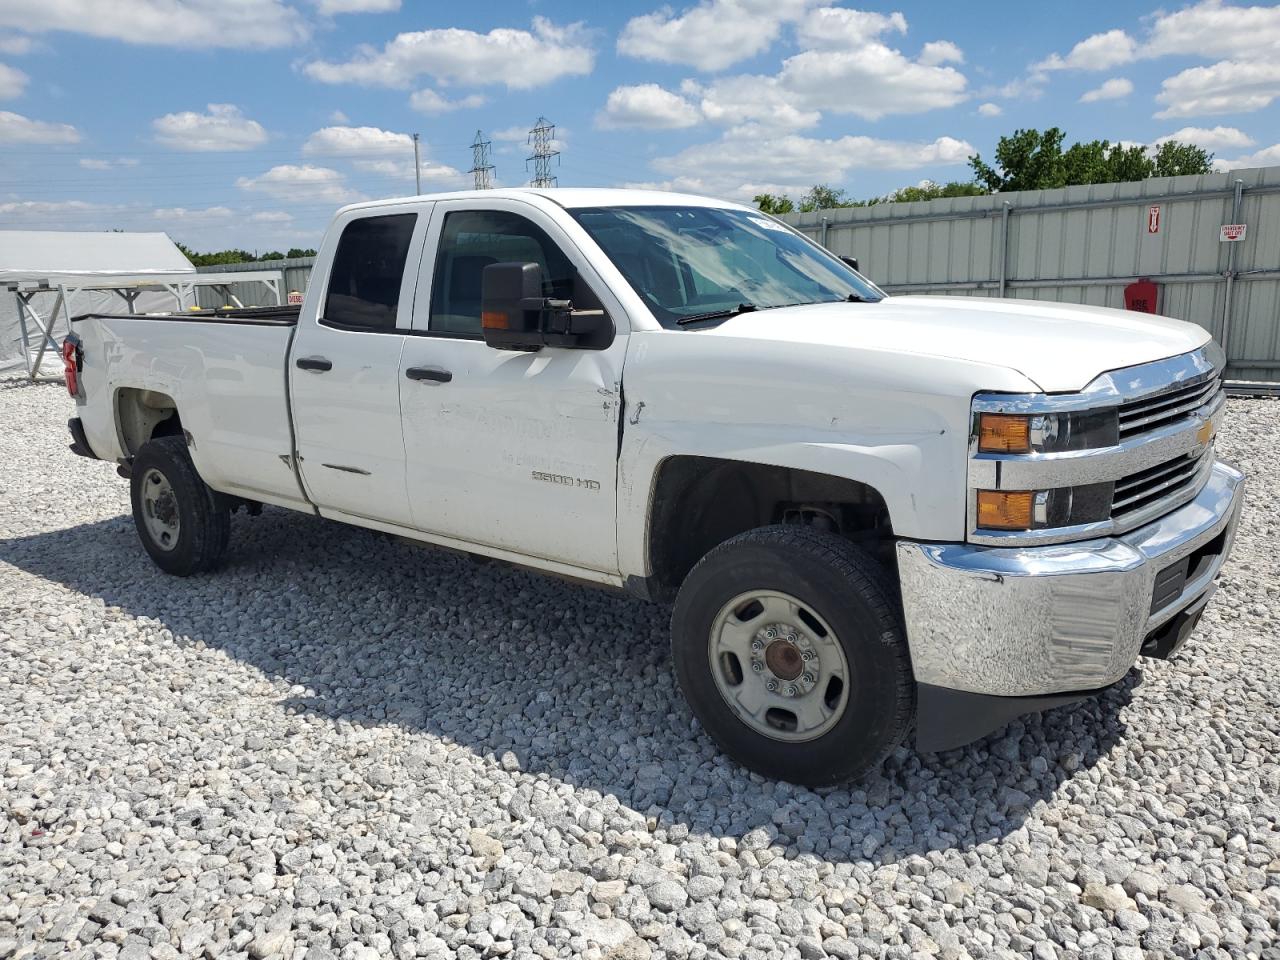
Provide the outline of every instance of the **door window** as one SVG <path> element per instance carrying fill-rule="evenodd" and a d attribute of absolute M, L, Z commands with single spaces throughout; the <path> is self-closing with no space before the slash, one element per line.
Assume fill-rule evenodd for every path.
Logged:
<path fill-rule="evenodd" d="M 442 228 L 435 268 L 428 328 L 430 332 L 481 337 L 481 282 L 484 266 L 502 262 L 535 262 L 543 268 L 543 296 L 570 299 L 573 293 L 575 270 L 558 245 L 540 228 L 524 217 L 505 211 L 455 211 L 447 214 Z"/>
<path fill-rule="evenodd" d="M 328 325 L 357 330 L 389 331 L 395 328 L 404 269 L 417 214 L 408 213 L 363 218 L 352 221 L 344 228 L 335 253 L 322 319 Z"/>

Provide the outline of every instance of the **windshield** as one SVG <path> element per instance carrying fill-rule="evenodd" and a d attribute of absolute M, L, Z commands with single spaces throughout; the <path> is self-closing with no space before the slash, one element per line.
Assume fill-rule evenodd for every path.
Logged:
<path fill-rule="evenodd" d="M 811 303 L 853 300 L 878 301 L 884 294 L 837 258 L 770 217 L 750 211 L 710 207 L 630 206 L 605 208 L 586 208 L 569 211 L 603 250 L 664 326 L 723 318 L 742 312 Z"/>

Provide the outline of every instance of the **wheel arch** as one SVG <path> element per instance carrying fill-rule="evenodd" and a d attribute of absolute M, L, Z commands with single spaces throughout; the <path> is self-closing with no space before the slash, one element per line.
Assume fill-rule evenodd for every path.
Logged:
<path fill-rule="evenodd" d="M 121 387 L 116 390 L 114 398 L 114 416 L 119 445 L 126 458 L 133 458 L 144 443 L 159 437 L 183 435 L 184 430 L 176 400 L 168 394 L 147 388 Z"/>
<path fill-rule="evenodd" d="M 655 599 L 671 599 L 693 566 L 714 547 L 748 530 L 777 523 L 798 523 L 833 532 L 859 543 L 893 569 L 893 524 L 887 500 L 877 487 L 864 481 L 800 468 L 733 459 L 674 454 L 659 462 L 653 476 L 645 532 L 646 592 Z"/>

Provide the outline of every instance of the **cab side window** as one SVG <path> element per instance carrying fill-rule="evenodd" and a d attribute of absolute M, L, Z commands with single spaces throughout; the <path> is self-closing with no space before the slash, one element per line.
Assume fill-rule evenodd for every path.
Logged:
<path fill-rule="evenodd" d="M 390 331 L 395 329 L 401 287 L 405 265 L 417 215 L 411 213 L 369 217 L 354 220 L 345 227 L 338 243 L 329 280 L 322 321 L 328 325 L 348 329 L 371 331 Z"/>
<path fill-rule="evenodd" d="M 435 266 L 428 328 L 430 332 L 481 338 L 481 289 L 482 273 L 485 266 L 502 262 L 536 262 L 543 268 L 544 296 L 571 299 L 574 284 L 575 270 L 569 260 L 544 231 L 524 217 L 505 211 L 455 211 L 447 214 L 443 223 Z"/>

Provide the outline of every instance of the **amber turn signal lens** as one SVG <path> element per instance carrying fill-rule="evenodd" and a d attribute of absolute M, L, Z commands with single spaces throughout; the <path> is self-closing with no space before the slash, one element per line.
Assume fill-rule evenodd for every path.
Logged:
<path fill-rule="evenodd" d="M 981 528 L 1011 530 L 1027 530 L 1032 528 L 1033 495 L 1032 491 L 984 491 L 978 491 L 977 500 L 978 520 L 977 525 Z"/>
<path fill-rule="evenodd" d="M 482 314 L 482 327 L 486 329 L 500 329 L 504 330 L 509 328 L 509 321 L 508 314 L 498 311 L 484 311 Z"/>
<path fill-rule="evenodd" d="M 1030 451 L 1030 419 L 1025 416 L 1001 414 L 981 414 L 979 424 L 979 452 L 1014 453 L 1026 453 Z"/>

